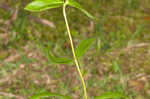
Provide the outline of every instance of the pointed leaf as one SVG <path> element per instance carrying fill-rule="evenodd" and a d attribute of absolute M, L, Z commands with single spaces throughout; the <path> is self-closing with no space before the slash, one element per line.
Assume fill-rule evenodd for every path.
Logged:
<path fill-rule="evenodd" d="M 52 63 L 61 64 L 67 64 L 73 62 L 73 59 L 67 58 L 59 58 L 55 57 L 49 49 L 52 49 L 49 47 L 44 47 L 43 44 L 39 43 L 39 47 L 41 51 L 43 51 L 48 58 L 49 58 Z"/>
<path fill-rule="evenodd" d="M 36 94 L 31 97 L 30 99 L 39 99 L 48 97 L 55 96 L 60 97 L 62 99 L 74 99 L 68 96 L 65 96 L 60 94 L 48 92 L 44 92 L 42 93 Z"/>
<path fill-rule="evenodd" d="M 77 57 L 80 57 L 84 55 L 91 46 L 93 43 L 95 39 L 96 38 L 88 38 L 90 39 L 83 40 L 76 49 L 76 51 L 75 52 Z"/>
<path fill-rule="evenodd" d="M 49 59 L 54 63 L 61 64 L 67 64 L 73 62 L 73 60 L 68 58 L 58 58 L 54 56 L 53 55 L 49 50 L 48 55 Z"/>
<path fill-rule="evenodd" d="M 69 5 L 73 7 L 78 8 L 80 10 L 89 17 L 93 19 L 95 18 L 88 12 L 84 9 L 83 8 L 79 3 L 74 0 L 68 0 L 68 5 Z"/>
<path fill-rule="evenodd" d="M 25 10 L 31 11 L 34 12 L 38 12 L 50 9 L 55 8 L 62 6 L 64 2 L 61 0 L 36 0 L 28 4 L 25 8 Z"/>
<path fill-rule="evenodd" d="M 127 99 L 127 98 L 124 94 L 117 92 L 108 92 L 106 93 L 105 93 L 100 96 L 95 97 L 95 99 L 123 99 L 121 98 Z"/>

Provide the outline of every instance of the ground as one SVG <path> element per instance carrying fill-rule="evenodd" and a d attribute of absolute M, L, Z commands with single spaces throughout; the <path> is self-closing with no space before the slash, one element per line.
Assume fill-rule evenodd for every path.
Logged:
<path fill-rule="evenodd" d="M 74 8 L 67 7 L 67 13 L 71 30 L 76 47 L 84 38 L 96 37 L 96 40 L 85 56 L 80 59 L 81 66 L 87 86 L 88 92 L 88 96 L 93 99 L 95 95 L 98 96 L 105 92 L 111 91 L 114 92 L 121 92 L 130 97 L 130 99 L 150 99 L 150 26 L 150 13 L 149 0 L 128 0 L 124 1 L 108 0 L 94 0 L 83 1 L 79 0 L 83 7 L 99 20 L 92 20 L 87 17 L 78 10 Z M 13 0 L 0 0 L 0 69 L 0 99 L 27 99 L 34 94 L 40 92 L 47 91 L 59 93 L 71 96 L 75 99 L 81 99 L 83 91 L 81 82 L 75 66 L 74 64 L 67 65 L 65 64 L 53 64 L 43 50 L 44 49 L 48 49 L 55 53 L 56 56 L 65 56 L 72 57 L 70 43 L 67 35 L 61 8 L 51 10 L 38 13 L 31 13 L 24 10 L 23 8 L 28 2 Z"/>

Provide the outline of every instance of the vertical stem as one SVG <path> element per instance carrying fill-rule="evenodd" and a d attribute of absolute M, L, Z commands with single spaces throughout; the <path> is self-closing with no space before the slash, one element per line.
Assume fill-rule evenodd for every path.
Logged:
<path fill-rule="evenodd" d="M 79 62 L 76 56 L 75 49 L 72 38 L 69 26 L 67 18 L 66 12 L 65 8 L 66 10 L 66 5 L 68 4 L 68 0 L 66 0 L 63 6 L 63 13 L 66 25 L 67 29 L 67 31 L 70 41 L 73 55 L 76 66 L 77 69 L 80 76 L 83 87 L 84 91 L 84 99 L 88 99 L 87 95 L 87 91 L 86 86 L 83 75 L 82 76 L 81 70 L 79 64 Z"/>

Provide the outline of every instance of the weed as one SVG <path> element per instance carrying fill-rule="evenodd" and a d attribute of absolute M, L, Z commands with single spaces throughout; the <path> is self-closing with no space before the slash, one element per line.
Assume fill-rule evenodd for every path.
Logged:
<path fill-rule="evenodd" d="M 27 10 L 33 12 L 38 12 L 43 11 L 54 8 L 63 7 L 63 14 L 67 30 L 68 36 L 69 36 L 70 44 L 72 49 L 73 59 L 71 58 L 59 58 L 55 57 L 53 53 L 49 50 L 51 49 L 46 49 L 45 51 L 47 54 L 49 58 L 53 63 L 58 64 L 67 64 L 72 63 L 74 62 L 75 64 L 81 80 L 84 92 L 84 99 L 88 99 L 87 90 L 86 84 L 84 79 L 82 70 L 80 68 L 79 58 L 84 55 L 91 46 L 95 40 L 95 37 L 84 40 L 80 43 L 76 49 L 75 48 L 72 37 L 68 21 L 66 11 L 66 7 L 69 6 L 74 7 L 78 9 L 90 18 L 93 19 L 97 19 L 94 17 L 85 10 L 82 7 L 79 3 L 74 0 L 36 0 L 28 4 L 25 8 Z M 57 96 L 66 99 L 72 99 L 71 97 L 62 95 L 55 93 L 48 92 L 44 92 L 44 93 L 37 94 L 30 98 L 33 99 L 37 99 L 45 97 L 53 96 Z M 115 98 L 117 98 L 126 97 L 123 94 L 117 93 L 108 92 L 98 97 L 95 98 L 98 99 Z"/>

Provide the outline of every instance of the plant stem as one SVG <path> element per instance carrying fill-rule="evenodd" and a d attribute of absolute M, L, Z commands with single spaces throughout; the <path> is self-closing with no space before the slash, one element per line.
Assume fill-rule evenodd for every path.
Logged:
<path fill-rule="evenodd" d="M 73 55 L 76 66 L 77 69 L 80 76 L 83 87 L 84 91 L 84 99 L 88 99 L 87 95 L 87 91 L 86 86 L 83 75 L 82 76 L 81 70 L 79 64 L 78 58 L 76 57 L 75 48 L 73 42 L 73 41 L 70 30 L 67 18 L 66 11 L 67 10 L 65 10 L 68 3 L 68 0 L 66 0 L 63 6 L 63 13 L 66 25 L 67 29 L 67 31 L 70 41 Z"/>

